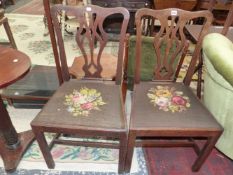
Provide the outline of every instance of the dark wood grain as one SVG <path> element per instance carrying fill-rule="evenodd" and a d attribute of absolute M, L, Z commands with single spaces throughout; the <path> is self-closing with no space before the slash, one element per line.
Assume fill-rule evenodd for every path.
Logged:
<path fill-rule="evenodd" d="M 13 83 L 23 77 L 29 71 L 31 66 L 30 59 L 28 56 L 21 52 L 10 48 L 4 48 L 0 53 L 1 57 L 0 58 L 0 67 L 1 65 L 0 74 L 0 88 L 6 87 L 7 86 Z"/>
<path fill-rule="evenodd" d="M 124 7 L 128 9 L 130 13 L 130 18 L 128 26 L 127 32 L 131 34 L 135 34 L 135 22 L 134 24 L 135 18 L 135 14 L 138 9 L 146 7 L 147 8 L 153 8 L 153 0 L 92 0 L 91 3 L 98 6 L 111 8 L 112 7 Z M 115 33 L 119 32 L 119 26 L 120 20 L 118 19 L 122 18 L 118 15 L 116 15 L 106 20 L 105 25 L 106 30 L 107 30 L 110 32 Z"/>
<path fill-rule="evenodd" d="M 4 105 L 1 96 L 0 98 L 0 111 L 1 115 L 0 116 L 1 120 L 0 125 L 0 153 L 3 160 L 6 171 L 14 171 L 16 168 L 23 154 L 29 145 L 32 141 L 34 137 L 31 131 L 19 134 L 16 131 L 12 123 L 9 115 Z M 23 53 L 14 49 L 8 48 L 4 48 L 0 46 L 0 88 L 5 87 L 13 83 L 23 77 L 29 70 L 31 65 L 29 57 Z"/>
<path fill-rule="evenodd" d="M 14 150 L 7 148 L 4 142 L 4 137 L 3 139 L 0 135 L 0 149 L 2 160 L 3 158 L 4 167 L 6 171 L 11 173 L 15 171 L 23 155 L 34 139 L 34 134 L 31 132 L 33 131 L 26 131 L 18 134 L 18 138 L 20 143 L 20 145 Z"/>
<path fill-rule="evenodd" d="M 116 74 L 117 57 L 110 54 L 103 53 L 103 54 L 101 57 L 101 64 L 103 67 L 103 69 L 100 76 L 105 79 L 114 79 Z M 80 57 L 76 57 L 73 62 L 70 68 L 69 69 L 70 74 L 79 79 L 85 77 L 85 73 L 83 70 L 83 66 L 85 63 L 85 61 L 83 57 L 81 55 Z M 95 53 L 93 57 L 94 62 L 97 62 L 97 56 Z M 88 57 L 90 58 L 90 54 Z"/>
<path fill-rule="evenodd" d="M 155 9 L 159 9 L 172 8 L 179 8 L 185 10 L 191 10 L 189 11 L 193 10 L 197 3 L 197 0 L 154 0 L 154 3 Z"/>

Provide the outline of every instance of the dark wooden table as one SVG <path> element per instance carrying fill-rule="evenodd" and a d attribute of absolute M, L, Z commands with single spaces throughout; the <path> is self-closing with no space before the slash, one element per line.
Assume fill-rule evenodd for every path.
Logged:
<path fill-rule="evenodd" d="M 128 26 L 127 32 L 131 34 L 135 34 L 135 14 L 138 9 L 143 8 L 152 8 L 153 6 L 153 1 L 151 0 L 92 0 L 91 3 L 91 4 L 100 6 L 105 7 L 125 7 L 130 13 L 130 18 Z M 122 21 L 121 16 L 115 15 L 116 16 L 109 17 L 105 20 L 105 24 L 104 24 L 106 31 L 107 31 L 111 33 L 118 33 L 120 29 L 119 29 L 121 21 Z"/>
<path fill-rule="evenodd" d="M 18 134 L 15 129 L 12 123 L 8 113 L 3 103 L 1 96 L 0 97 L 0 153 L 4 163 L 5 170 L 11 172 L 15 170 L 23 154 L 29 145 L 33 140 L 34 136 L 32 131 L 28 131 Z M 3 88 L 13 83 L 21 78 L 29 72 L 31 65 L 29 57 L 23 53 L 14 49 L 2 47 L 0 45 L 0 88 Z"/>
<path fill-rule="evenodd" d="M 201 25 L 187 25 L 186 28 L 188 32 L 194 40 L 196 42 L 198 40 L 199 34 L 201 30 Z M 211 26 L 209 30 L 209 33 L 221 33 L 223 29 L 223 26 Z M 232 41 L 233 41 L 233 27 L 230 27 L 226 36 L 227 37 Z"/>
<path fill-rule="evenodd" d="M 190 11 L 193 10 L 197 3 L 197 0 L 154 0 L 154 5 L 155 9 L 159 9 L 172 8 L 179 8 L 181 9 Z"/>

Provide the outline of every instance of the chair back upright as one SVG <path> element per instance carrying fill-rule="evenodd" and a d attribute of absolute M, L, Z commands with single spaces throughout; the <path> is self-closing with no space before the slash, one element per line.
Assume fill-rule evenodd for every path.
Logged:
<path fill-rule="evenodd" d="M 221 33 L 224 35 L 227 35 L 228 31 L 231 25 L 232 27 L 233 23 L 233 0 L 232 3 L 226 19 L 224 25 L 223 29 Z"/>
<path fill-rule="evenodd" d="M 155 20 L 154 24 L 159 23 L 160 27 L 155 30 L 152 36 L 155 55 L 155 60 L 154 73 L 152 81 L 175 81 L 179 73 L 184 57 L 183 53 L 186 52 L 189 43 L 188 39 L 185 34 L 185 26 L 189 23 L 194 19 L 202 17 L 205 21 L 193 54 L 192 57 L 184 82 L 187 85 L 189 85 L 195 68 L 195 65 L 200 53 L 202 40 L 207 33 L 212 21 L 212 14 L 208 10 L 202 11 L 192 12 L 174 8 L 160 10 L 156 10 L 148 9 L 144 8 L 137 11 L 135 16 L 136 26 L 136 55 L 135 78 L 135 82 L 136 84 L 140 82 L 140 71 L 141 55 L 143 51 L 142 48 L 143 35 L 145 27 L 143 26 L 144 22 L 143 21 L 145 17 L 147 18 L 149 17 Z"/>
<path fill-rule="evenodd" d="M 104 22 L 106 18 L 114 14 L 118 14 L 122 16 L 122 23 L 118 37 L 119 41 L 119 47 L 117 47 L 116 55 L 117 59 L 116 75 L 115 78 L 116 84 L 120 84 L 122 80 L 122 71 L 124 51 L 124 46 L 126 31 L 129 19 L 129 13 L 126 9 L 122 7 L 112 8 L 105 8 L 93 5 L 81 6 L 68 6 L 60 4 L 56 4 L 47 11 L 47 13 L 51 13 L 51 22 L 50 35 L 53 35 L 51 39 L 54 52 L 55 59 L 60 61 L 57 63 L 59 64 L 63 81 L 68 81 L 71 77 L 69 70 L 69 66 L 67 62 L 67 57 L 68 50 L 66 50 L 64 39 L 64 26 L 63 22 L 60 17 L 63 13 L 75 22 L 75 29 L 73 35 L 77 44 L 79 50 L 85 63 L 81 66 L 84 73 L 84 79 L 98 79 L 102 78 L 101 74 L 103 69 L 101 62 L 101 58 L 104 50 L 110 40 L 110 34 L 105 31 L 104 26 Z"/>

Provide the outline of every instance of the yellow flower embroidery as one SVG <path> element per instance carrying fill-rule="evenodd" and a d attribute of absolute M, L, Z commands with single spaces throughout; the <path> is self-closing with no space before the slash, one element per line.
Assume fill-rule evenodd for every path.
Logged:
<path fill-rule="evenodd" d="M 102 99 L 101 93 L 99 92 L 95 89 L 89 89 L 85 87 L 83 89 L 82 87 L 79 91 L 77 90 L 73 90 L 73 92 L 71 94 L 67 95 L 65 95 L 65 100 L 64 104 L 68 106 L 67 109 L 67 110 L 73 114 L 73 116 L 77 116 L 81 115 L 83 116 L 87 116 L 89 115 L 91 110 L 100 110 L 99 106 L 106 104 Z"/>
<path fill-rule="evenodd" d="M 189 98 L 186 96 L 184 96 L 182 91 L 176 91 L 175 88 L 166 86 L 156 86 L 156 88 L 151 88 L 147 94 L 148 98 L 149 98 L 151 103 L 155 106 L 158 106 L 160 110 L 166 111 L 177 112 L 181 112 L 185 110 L 191 106 Z"/>

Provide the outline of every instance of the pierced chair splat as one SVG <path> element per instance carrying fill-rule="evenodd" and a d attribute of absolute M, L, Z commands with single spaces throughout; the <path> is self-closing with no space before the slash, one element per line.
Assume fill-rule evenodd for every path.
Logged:
<path fill-rule="evenodd" d="M 138 146 L 153 147 L 151 146 L 168 147 L 193 147 L 198 156 L 192 167 L 192 171 L 198 171 L 205 160 L 208 156 L 222 132 L 222 128 L 194 94 L 189 86 L 200 50 L 203 37 L 207 32 L 208 28 L 211 24 L 212 18 L 212 14 L 208 11 L 191 12 L 178 9 L 167 9 L 161 10 L 141 9 L 137 11 L 135 18 L 136 26 L 135 70 L 133 98 L 130 121 L 125 171 L 129 172 L 131 164 L 134 147 Z M 181 82 L 176 82 L 176 78 L 179 73 L 183 60 L 183 53 L 186 49 L 188 41 L 184 33 L 184 28 L 187 23 L 198 17 L 205 17 L 205 23 L 194 51 L 185 79 Z M 154 57 L 154 67 L 151 80 L 145 81 L 141 80 L 142 66 L 141 61 L 143 53 L 143 41 L 144 43 L 146 37 L 153 46 Z M 158 20 L 161 26 L 151 37 L 143 36 L 143 21 L 144 17 L 150 17 L 155 20 Z M 199 148 L 196 142 L 199 138 L 207 140 L 203 148 Z"/>
<path fill-rule="evenodd" d="M 80 7 L 66 6 L 60 4 L 54 5 L 50 10 L 48 1 L 44 0 L 48 25 L 53 46 L 54 54 L 59 60 L 61 75 L 63 79 L 63 83 L 58 89 L 53 96 L 38 115 L 31 123 L 32 129 L 35 135 L 48 167 L 53 169 L 55 165 L 50 150 L 54 143 L 63 144 L 67 144 L 81 146 L 98 147 L 119 149 L 119 161 L 118 172 L 123 174 L 126 153 L 127 135 L 127 127 L 121 90 L 123 62 L 124 41 L 126 33 L 127 26 L 129 19 L 129 13 L 126 9 L 121 7 L 115 8 L 104 8 L 92 5 Z M 65 45 L 65 37 L 62 32 L 62 27 L 58 18 L 60 12 L 64 12 L 67 15 L 75 19 L 74 21 L 78 23 L 75 28 L 74 32 L 74 36 L 81 54 L 78 59 L 83 59 L 83 63 L 80 67 L 83 73 L 80 79 L 71 79 L 68 60 L 67 51 Z M 113 14 L 120 14 L 122 17 L 121 30 L 119 34 L 119 46 L 116 52 L 116 66 L 114 69 L 114 79 L 109 79 L 102 76 L 105 68 L 104 62 L 108 62 L 108 56 L 103 63 L 102 57 L 105 50 L 108 45 L 108 35 L 103 28 L 104 19 Z M 58 133 L 49 147 L 44 136 L 44 132 Z M 102 137 L 97 141 L 77 141 L 76 137 L 83 138 L 91 138 Z M 60 134 L 64 134 L 74 140 L 66 140 L 59 138 Z M 103 138 L 109 141 L 103 141 Z M 95 48 L 96 43 L 97 49 Z"/>

